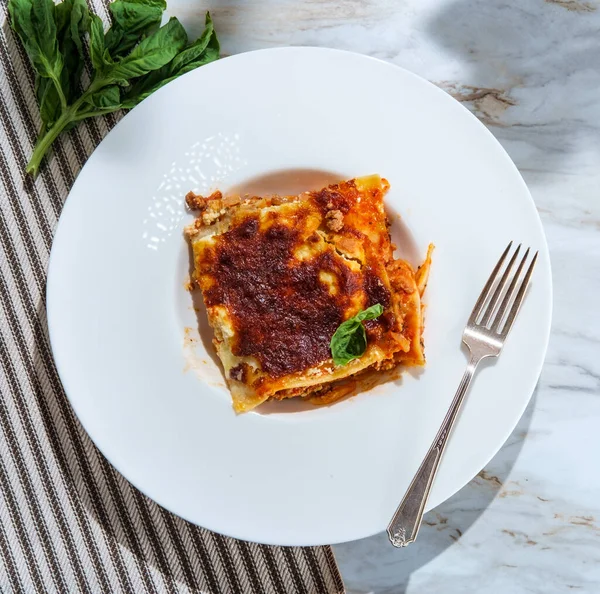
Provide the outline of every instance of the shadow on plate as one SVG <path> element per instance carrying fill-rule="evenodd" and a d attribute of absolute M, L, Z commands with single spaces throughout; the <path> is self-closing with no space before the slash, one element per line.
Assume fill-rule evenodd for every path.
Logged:
<path fill-rule="evenodd" d="M 389 230 L 392 243 L 397 247 L 394 253 L 394 258 L 401 258 L 409 262 L 415 269 L 422 264 L 425 258 L 425 253 L 421 253 L 418 247 L 412 231 L 404 221 L 401 214 L 390 206 L 386 206 L 386 213 L 391 225 Z"/>
<path fill-rule="evenodd" d="M 537 396 L 537 387 L 534 395 L 521 419 L 504 446 L 477 476 L 458 492 L 436 508 L 425 514 L 417 541 L 406 548 L 396 549 L 391 545 L 385 531 L 372 537 L 334 546 L 334 552 L 349 594 L 405 594 L 412 574 L 452 546 L 457 544 L 462 536 L 484 512 L 498 494 L 516 461 L 529 431 Z M 398 501 L 403 496 L 399 492 Z"/>
<path fill-rule="evenodd" d="M 275 171 L 251 178 L 230 188 L 226 189 L 225 194 L 234 195 L 238 194 L 242 196 L 247 195 L 266 196 L 278 194 L 282 196 L 299 194 L 306 191 L 319 190 L 328 185 L 347 179 L 347 175 L 326 170 L 303 168 L 289 168 Z"/>

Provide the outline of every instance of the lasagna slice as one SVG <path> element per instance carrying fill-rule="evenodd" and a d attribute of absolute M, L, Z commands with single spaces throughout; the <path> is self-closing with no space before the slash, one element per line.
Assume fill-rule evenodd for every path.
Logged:
<path fill-rule="evenodd" d="M 270 399 L 301 397 L 320 403 L 330 403 L 355 389 L 355 377 L 368 371 L 388 370 L 400 364 L 424 365 L 422 337 L 423 323 L 421 299 L 427 280 L 430 258 L 415 272 L 408 262 L 394 259 L 383 198 L 390 185 L 385 179 L 373 174 L 295 196 L 247 197 L 224 197 L 218 191 L 206 198 L 190 192 L 186 198 L 187 205 L 198 213 L 196 220 L 184 230 L 194 253 L 192 284 L 201 290 L 214 334 L 214 345 L 222 363 L 236 412 L 245 412 Z M 335 365 L 330 348 L 332 336 L 343 322 L 378 303 L 384 310 L 377 318 L 363 322 L 368 340 L 364 354 L 343 365 Z"/>

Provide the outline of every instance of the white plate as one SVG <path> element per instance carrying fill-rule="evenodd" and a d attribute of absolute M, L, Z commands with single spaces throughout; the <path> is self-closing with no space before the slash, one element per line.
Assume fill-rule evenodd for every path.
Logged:
<path fill-rule="evenodd" d="M 433 85 L 393 65 L 351 53 L 316 48 L 284 48 L 237 55 L 195 70 L 158 91 L 123 119 L 96 150 L 77 179 L 60 220 L 51 256 L 47 301 L 51 341 L 60 376 L 77 415 L 103 454 L 137 487 L 166 508 L 199 525 L 238 538 L 274 544 L 315 545 L 356 539 L 384 530 L 440 424 L 467 362 L 459 341 L 468 313 L 494 264 L 510 238 L 540 250 L 540 259 L 524 307 L 499 361 L 478 374 L 436 480 L 429 505 L 435 507 L 469 481 L 492 457 L 516 425 L 534 389 L 544 359 L 551 317 L 551 273 L 546 241 L 532 199 L 519 173 L 497 141 L 466 109 Z M 417 263 L 431 240 L 437 245 L 427 295 L 426 370 L 328 407 L 300 410 L 286 403 L 236 417 L 210 345 L 210 333 L 198 340 L 196 315 L 184 286 L 189 257 L 181 228 L 190 220 L 182 199 L 188 190 L 276 188 L 283 192 L 332 178 L 346 178 L 377 172 L 392 182 L 387 201 L 402 255 Z"/>

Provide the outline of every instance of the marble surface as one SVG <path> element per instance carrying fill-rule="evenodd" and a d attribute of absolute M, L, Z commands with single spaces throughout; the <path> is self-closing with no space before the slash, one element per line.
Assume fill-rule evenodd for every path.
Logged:
<path fill-rule="evenodd" d="M 472 110 L 502 143 L 522 173 L 531 190 L 546 231 L 553 264 L 555 306 L 552 337 L 544 370 L 529 408 L 505 446 L 473 481 L 427 516 L 417 543 L 402 551 L 391 548 L 384 534 L 334 548 L 349 593 L 452 594 L 600 592 L 600 321 L 597 292 L 600 288 L 600 0 L 309 0 L 169 0 L 170 12 L 179 16 L 192 34 L 200 31 L 203 11 L 210 8 L 226 54 L 279 45 L 316 45 L 352 50 L 394 62 L 436 83 Z"/>

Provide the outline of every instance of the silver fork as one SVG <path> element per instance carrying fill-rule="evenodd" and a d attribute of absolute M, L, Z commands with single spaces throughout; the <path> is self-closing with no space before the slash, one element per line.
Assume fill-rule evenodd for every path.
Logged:
<path fill-rule="evenodd" d="M 529 247 L 520 261 L 515 273 L 510 275 L 522 245 L 517 247 L 504 269 L 503 265 L 512 248 L 512 242 L 510 242 L 491 274 L 476 303 L 463 333 L 462 340 L 470 350 L 470 359 L 455 396 L 440 428 L 429 450 L 394 515 L 387 529 L 388 536 L 392 544 L 397 547 L 403 547 L 415 541 L 420 527 L 426 503 L 450 434 L 478 364 L 486 357 L 498 357 L 517 315 L 524 298 L 528 284 L 538 256 L 536 252 L 522 278 L 522 273 L 530 251 Z"/>

